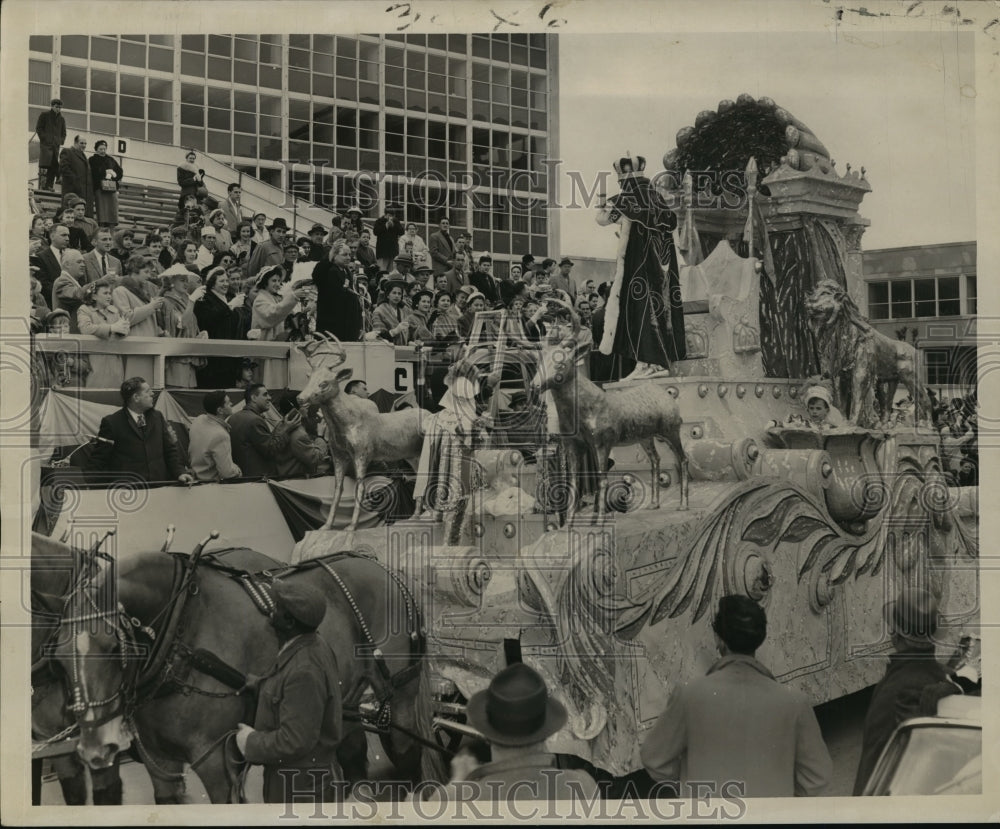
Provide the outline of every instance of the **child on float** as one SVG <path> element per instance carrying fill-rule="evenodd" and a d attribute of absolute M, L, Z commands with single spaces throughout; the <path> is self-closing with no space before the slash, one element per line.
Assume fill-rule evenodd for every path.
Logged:
<path fill-rule="evenodd" d="M 811 386 L 806 393 L 806 426 L 813 429 L 822 430 L 836 428 L 844 425 L 844 418 L 842 414 L 832 403 L 832 397 L 828 389 L 822 386 Z"/>

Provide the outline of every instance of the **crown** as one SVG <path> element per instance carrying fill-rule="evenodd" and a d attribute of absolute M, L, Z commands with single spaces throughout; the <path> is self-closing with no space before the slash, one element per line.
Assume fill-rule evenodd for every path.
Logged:
<path fill-rule="evenodd" d="M 644 157 L 638 155 L 634 160 L 628 152 L 626 156 L 621 158 L 613 165 L 618 176 L 619 180 L 644 172 L 646 161 Z"/>

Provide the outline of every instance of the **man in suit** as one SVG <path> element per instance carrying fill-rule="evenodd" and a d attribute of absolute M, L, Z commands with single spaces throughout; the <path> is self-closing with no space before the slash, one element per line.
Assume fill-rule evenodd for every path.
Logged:
<path fill-rule="evenodd" d="M 398 217 L 399 209 L 393 205 L 387 205 L 383 216 L 376 220 L 373 230 L 376 240 L 375 252 L 379 267 L 387 271 L 392 268 L 394 258 L 400 254 L 399 241 L 405 230 Z"/>
<path fill-rule="evenodd" d="M 453 267 L 444 273 L 448 283 L 448 292 L 455 296 L 462 287 L 468 284 L 467 273 L 467 255 L 463 252 L 457 252 L 453 254 Z"/>
<path fill-rule="evenodd" d="M 243 220 L 241 201 L 242 190 L 238 183 L 234 182 L 229 184 L 227 189 L 228 193 L 226 201 L 221 204 L 219 208 L 222 212 L 226 222 L 226 228 L 234 240 L 237 235 L 237 229 L 239 225 Z"/>
<path fill-rule="evenodd" d="M 484 254 L 479 257 L 477 269 L 469 275 L 469 283 L 482 293 L 491 307 L 498 305 L 500 301 L 500 295 L 498 281 L 492 274 L 492 259 L 488 254 Z"/>
<path fill-rule="evenodd" d="M 577 298 L 577 293 L 575 283 L 571 277 L 570 273 L 574 264 L 569 257 L 564 257 L 559 263 L 559 271 L 555 272 L 554 267 L 550 267 L 550 272 L 549 281 L 553 288 L 564 291 L 565 293 L 569 294 L 575 305 Z"/>
<path fill-rule="evenodd" d="M 120 390 L 123 401 L 122 409 L 102 419 L 97 444 L 89 459 L 86 470 L 87 480 L 96 483 L 105 483 L 113 480 L 154 482 L 177 481 L 187 484 L 194 483 L 194 478 L 185 468 L 180 447 L 175 434 L 161 413 L 153 409 L 154 394 L 147 382 L 142 377 L 131 377 L 123 383 Z"/>
<path fill-rule="evenodd" d="M 58 310 L 64 311 L 69 315 L 70 327 L 69 332 L 75 334 L 80 333 L 76 313 L 84 298 L 83 280 L 85 271 L 84 254 L 74 249 L 69 249 L 64 252 L 62 263 L 62 272 L 53 284 L 51 298 L 51 306 L 53 311 Z"/>
<path fill-rule="evenodd" d="M 121 261 L 110 253 L 113 245 L 113 236 L 110 228 L 100 228 L 94 238 L 94 249 L 84 255 L 84 260 L 86 268 L 82 284 L 86 284 L 108 276 L 119 277 L 124 273 Z"/>
<path fill-rule="evenodd" d="M 271 394 L 263 384 L 254 383 L 245 388 L 245 408 L 229 417 L 232 457 L 245 477 L 277 477 L 277 458 L 288 447 L 288 422 L 280 421 L 273 431 L 263 414 L 271 408 Z"/>
<path fill-rule="evenodd" d="M 448 270 L 453 267 L 453 263 L 455 245 L 450 233 L 450 220 L 446 217 L 442 217 L 439 223 L 439 230 L 431 235 L 428 242 L 428 251 L 430 255 L 435 276 Z"/>
<path fill-rule="evenodd" d="M 54 182 L 59 174 L 59 157 L 60 149 L 66 140 L 67 130 L 65 119 L 61 114 L 62 108 L 62 101 L 57 98 L 51 101 L 50 110 L 40 114 L 37 120 L 35 131 L 40 143 L 38 189 L 49 191 L 53 189 Z"/>
<path fill-rule="evenodd" d="M 281 265 L 284 260 L 284 244 L 288 226 L 283 218 L 276 218 L 267 228 L 270 238 L 255 248 L 250 258 L 247 271 L 248 276 L 254 277 L 267 267 L 275 265 Z"/>
<path fill-rule="evenodd" d="M 70 246 L 71 235 L 69 227 L 63 224 L 58 224 L 53 226 L 50 232 L 50 245 L 38 252 L 37 257 L 40 270 L 36 276 L 41 284 L 44 296 L 50 296 L 55 281 L 63 271 L 62 260 L 63 254 Z"/>
<path fill-rule="evenodd" d="M 85 252 L 93 249 L 93 240 L 99 228 L 98 224 L 94 219 L 90 218 L 86 215 L 87 206 L 85 201 L 82 197 L 78 197 L 75 201 L 71 202 L 71 206 L 74 212 L 74 221 L 73 226 L 82 232 L 86 238 L 86 247 L 82 248 Z"/>
<path fill-rule="evenodd" d="M 94 211 L 94 189 L 93 180 L 85 151 L 87 146 L 87 139 L 76 134 L 73 144 L 69 147 L 62 149 L 59 156 L 59 167 L 62 185 L 62 194 L 64 198 L 70 193 L 74 193 L 85 202 L 85 216 L 93 219 Z"/>

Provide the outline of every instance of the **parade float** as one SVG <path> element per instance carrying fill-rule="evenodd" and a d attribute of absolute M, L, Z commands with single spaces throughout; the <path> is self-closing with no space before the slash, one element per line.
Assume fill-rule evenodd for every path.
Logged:
<path fill-rule="evenodd" d="M 889 645 L 881 608 L 903 581 L 928 585 L 942 598 L 942 651 L 978 618 L 978 532 L 943 479 L 937 435 L 924 425 L 913 348 L 877 336 L 861 315 L 861 238 L 867 222 L 857 211 L 870 187 L 863 170 L 838 170 L 820 140 L 803 124 L 767 98 L 741 97 L 699 114 L 694 126 L 681 130 L 654 184 L 680 216 L 686 358 L 672 365 L 669 377 L 605 384 L 605 394 L 653 383 L 674 403 L 690 477 L 688 509 L 682 509 L 676 452 L 658 439 L 660 506 L 652 510 L 651 464 L 640 445 L 616 446 L 607 491 L 620 510 L 601 516 L 582 511 L 571 518 L 540 496 L 537 468 L 514 446 L 471 450 L 474 489 L 462 492 L 457 517 L 404 521 L 383 528 L 310 532 L 295 546 L 293 561 L 317 557 L 348 546 L 369 553 L 416 584 L 439 694 L 437 723 L 445 732 L 464 733 L 462 704 L 508 662 L 521 659 L 540 671 L 570 712 L 568 726 L 550 741 L 553 750 L 581 758 L 616 776 L 640 769 L 639 746 L 677 684 L 703 674 L 717 656 L 710 622 L 720 595 L 742 592 L 763 604 L 770 626 L 759 657 L 782 683 L 798 688 L 817 704 L 860 690 L 880 679 Z M 804 415 L 804 388 L 823 374 L 846 421 L 841 427 L 810 428 Z M 913 425 L 894 424 L 888 416 L 896 384 L 912 393 L 919 415 Z"/>
<path fill-rule="evenodd" d="M 499 371 L 507 384 L 534 385 L 581 419 L 575 424 L 549 422 L 549 440 L 528 444 L 456 430 L 449 460 L 436 459 L 437 484 L 450 492 L 444 509 L 389 523 L 379 520 L 377 498 L 360 511 L 346 498 L 328 529 L 304 531 L 305 500 L 342 485 L 344 467 L 415 459 L 421 434 L 434 454 L 442 444 L 418 412 L 373 414 L 341 393 L 352 368 L 361 376 L 423 377 L 423 355 L 410 351 L 395 368 L 376 369 L 369 347 L 322 338 L 290 353 L 288 387 L 324 410 L 340 475 L 308 481 L 123 490 L 128 503 L 82 489 L 49 520 L 46 532 L 85 548 L 112 522 L 119 533 L 105 545 L 118 558 L 158 546 L 166 523 L 176 524 L 163 549 L 186 549 L 211 526 L 222 530 L 216 546 L 250 547 L 291 565 L 349 550 L 374 557 L 407 580 L 421 612 L 442 743 L 469 733 L 463 704 L 505 665 L 521 659 L 537 669 L 569 712 L 567 727 L 550 739 L 550 747 L 619 777 L 640 768 L 639 747 L 676 685 L 705 673 L 717 654 L 710 622 L 720 595 L 742 593 L 763 604 L 769 621 L 768 637 L 758 655 L 779 681 L 804 691 L 816 705 L 857 691 L 879 680 L 890 645 L 881 610 L 903 581 L 929 586 L 941 599 L 943 652 L 978 620 L 978 537 L 975 515 L 944 482 L 938 435 L 925 425 L 916 351 L 873 332 L 863 316 L 860 239 L 868 222 L 857 211 L 870 187 L 863 170 L 839 170 L 811 130 L 767 98 L 741 97 L 699 114 L 693 127 L 684 128 L 651 185 L 677 216 L 685 358 L 672 362 L 669 375 L 595 385 L 584 377 L 585 345 L 570 328 L 529 354 L 504 346 L 507 320 L 499 320 L 499 347 L 467 354 L 482 376 Z M 565 473 L 581 466 L 551 462 L 585 434 L 600 452 L 614 446 L 595 514 L 569 506 Z M 847 418 L 840 427 L 809 427 L 804 389 L 827 382 L 831 402 Z M 887 417 L 897 384 L 913 396 L 916 418 L 907 426 Z M 79 403 L 62 432 L 85 434 Z M 177 391 L 163 398 L 179 423 Z M 413 608 L 400 606 L 397 621 L 404 625 Z M 53 394 L 43 416 L 53 417 Z"/>

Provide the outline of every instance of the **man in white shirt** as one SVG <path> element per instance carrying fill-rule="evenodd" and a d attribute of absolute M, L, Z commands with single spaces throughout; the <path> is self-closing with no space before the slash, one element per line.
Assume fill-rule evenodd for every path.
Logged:
<path fill-rule="evenodd" d="M 215 228 L 210 225 L 207 225 L 201 229 L 201 244 L 198 250 L 196 265 L 201 271 L 213 264 L 215 256 L 217 238 Z"/>
<path fill-rule="evenodd" d="M 113 245 L 113 237 L 110 228 L 100 228 L 95 236 L 94 241 L 94 249 L 83 256 L 86 270 L 83 285 L 108 276 L 120 276 L 123 272 L 122 263 L 110 253 Z"/>
<path fill-rule="evenodd" d="M 203 400 L 204 413 L 195 418 L 189 431 L 189 452 L 192 468 L 196 477 L 202 481 L 219 481 L 240 477 L 242 473 L 239 466 L 233 462 L 230 429 L 227 419 L 233 412 L 232 404 L 228 394 L 221 390 L 208 393 Z"/>

